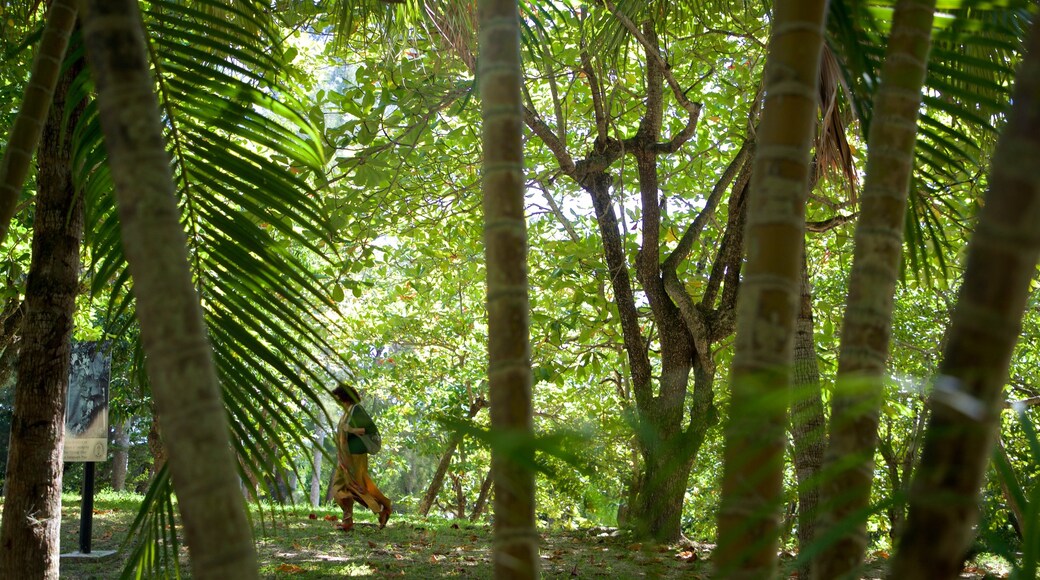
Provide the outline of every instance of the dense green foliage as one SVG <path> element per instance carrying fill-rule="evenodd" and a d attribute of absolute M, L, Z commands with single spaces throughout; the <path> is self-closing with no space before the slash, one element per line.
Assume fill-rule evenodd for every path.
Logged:
<path fill-rule="evenodd" d="M 382 431 L 384 450 L 372 460 L 373 476 L 401 514 L 415 513 L 449 441 L 462 434 L 431 514 L 459 519 L 472 516 L 490 466 L 489 417 L 479 404 L 488 397 L 486 293 L 481 232 L 479 98 L 473 65 L 472 13 L 465 2 L 432 3 L 422 15 L 409 3 L 329 5 L 242 2 L 226 13 L 213 2 L 149 2 L 147 24 L 193 270 L 211 333 L 245 486 L 253 499 L 307 505 L 314 480 L 324 505 L 335 454 L 329 434 L 338 412 L 325 391 L 341 379 L 356 384 Z M 928 410 L 925 401 L 940 358 L 993 145 L 1004 118 L 1022 37 L 1036 11 L 1023 3 L 942 2 L 922 113 L 901 280 L 898 290 L 869 529 L 874 552 L 891 551 Z M 525 145 L 538 517 L 544 523 L 573 529 L 617 525 L 641 470 L 630 368 L 596 217 L 582 186 L 567 177 L 551 144 L 528 130 Z M 757 126 L 769 20 L 765 3 L 648 3 L 618 0 L 616 8 L 638 21 L 653 18 L 668 68 L 688 98 L 702 106 L 695 134 L 680 150 L 659 158 L 662 256 L 676 247 L 735 155 Z M 643 49 L 611 14 L 611 3 L 523 2 L 525 101 L 532 115 L 557 132 L 577 160 L 595 151 L 600 130 L 622 139 L 637 133 L 647 93 Z M 842 81 L 835 84 L 834 117 L 841 124 L 851 165 L 831 156 L 819 159 L 821 180 L 809 197 L 807 251 L 824 402 L 833 388 L 850 263 L 858 181 L 866 165 L 864 138 L 890 11 L 852 0 L 832 3 L 828 42 Z M 112 421 L 126 421 L 131 441 L 126 489 L 150 493 L 135 534 L 170 546 L 175 539 L 157 523 L 168 516 L 170 489 L 153 477 L 152 408 L 96 114 L 74 135 L 78 175 L 89 206 L 77 339 L 109 339 L 113 345 Z M 1010 462 L 991 473 L 981 497 L 980 549 L 1009 558 L 1038 555 L 1036 528 L 1014 520 L 1010 496 L 1018 495 L 1028 514 L 1040 509 L 1040 450 L 1029 433 L 1038 412 L 1030 406 L 1003 415 L 1001 438 Z M 712 426 L 696 458 L 683 505 L 682 532 L 693 541 L 713 542 L 721 476 L 722 433 Z M 11 96 L 0 110 L 0 135 L 11 126 L 41 15 L 9 2 L 0 39 L 0 94 Z M 688 294 L 699 299 L 712 289 L 731 211 L 728 192 L 677 272 Z M 1036 282 L 1004 398 L 1016 400 L 1040 397 L 1040 290 Z M 18 300 L 26 278 L 32 182 L 0 250 L 0 304 Z M 635 264 L 643 216 L 634 161 L 623 156 L 610 170 L 626 259 Z M 733 336 L 714 342 L 715 407 L 723 418 L 730 412 L 728 386 Z M 635 297 L 654 375 L 662 374 L 661 342 L 641 288 Z M 786 472 L 784 541 L 793 550 L 796 504 L 794 472 Z M 666 139 L 688 123 L 682 106 L 669 96 L 662 116 Z M 589 76 L 598 78 L 611 124 L 598 128 Z M 0 381 L 0 432 L 9 418 L 13 379 Z M 63 489 L 78 492 L 81 471 L 70 465 Z"/>

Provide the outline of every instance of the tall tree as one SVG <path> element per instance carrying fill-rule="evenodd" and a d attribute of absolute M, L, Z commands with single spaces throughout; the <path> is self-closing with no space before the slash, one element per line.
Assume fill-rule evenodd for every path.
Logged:
<path fill-rule="evenodd" d="M 211 350 L 188 263 L 185 234 L 180 224 L 168 154 L 165 150 L 162 127 L 141 19 L 136 0 L 113 2 L 86 0 L 82 6 L 84 38 L 96 86 L 101 124 L 116 192 L 124 250 L 133 280 L 149 377 L 163 431 L 171 472 L 178 495 L 194 575 L 203 578 L 257 578 L 256 555 L 230 443 L 228 426 Z"/>
<path fill-rule="evenodd" d="M 978 225 L 969 245 L 966 271 L 952 318 L 948 344 L 930 396 L 931 415 L 920 462 L 911 487 L 906 529 L 892 563 L 891 577 L 905 579 L 957 577 L 974 532 L 973 527 L 977 519 L 977 498 L 997 433 L 1010 360 L 1021 330 L 1021 322 L 1040 255 L 1040 168 L 1035 161 L 1040 142 L 1040 30 L 1035 24 L 1026 44 L 1027 53 L 1017 74 L 1010 115 L 994 152 L 988 190 L 979 217 Z"/>
<path fill-rule="evenodd" d="M 810 149 L 813 140 L 826 0 L 800 1 L 779 1 L 775 3 L 764 80 L 765 100 L 749 194 L 746 241 L 747 262 L 738 302 L 737 336 L 731 374 L 731 396 L 729 420 L 726 427 L 722 497 L 718 515 L 718 547 L 713 557 L 717 572 L 724 577 L 768 578 L 775 574 L 779 531 L 778 500 L 781 496 L 784 437 L 799 290 L 805 226 L 805 203 L 809 181 Z"/>
<path fill-rule="evenodd" d="M 900 0 L 896 5 L 867 141 L 868 152 L 866 174 L 855 237 L 854 255 L 842 333 L 836 391 L 833 398 L 824 495 L 824 526 L 848 529 L 817 558 L 817 573 L 824 578 L 840 577 L 859 567 L 867 545 L 865 509 L 870 499 L 877 434 L 891 330 L 893 302 L 903 247 L 904 218 L 912 170 L 918 113 L 927 66 L 936 0 Z M 859 518 L 851 527 L 844 519 Z"/>
<path fill-rule="evenodd" d="M 570 150 L 562 100 L 553 96 L 554 126 L 536 112 L 533 102 L 526 106 L 525 121 L 551 152 L 561 170 L 588 194 L 592 202 L 631 377 L 637 446 L 644 468 L 634 484 L 637 492 L 628 512 L 637 531 L 662 542 L 679 539 L 682 509 L 690 470 L 709 429 L 718 422 L 714 401 L 714 345 L 732 333 L 741 253 L 742 212 L 738 209 L 754 142 L 743 141 L 705 198 L 703 208 L 685 227 L 674 246 L 661 234 L 670 223 L 658 164 L 679 151 L 695 136 L 702 106 L 688 98 L 661 50 L 654 19 L 646 18 L 640 27 L 613 2 L 604 2 L 609 20 L 617 23 L 624 37 L 635 39 L 644 73 L 645 103 L 631 136 L 615 136 L 620 114 L 612 110 L 610 93 L 600 69 L 611 56 L 596 57 L 588 47 L 581 47 L 576 75 L 587 83 L 591 101 L 593 141 L 585 158 L 575 159 Z M 701 299 L 695 300 L 679 275 L 732 184 L 726 228 Z M 633 269 L 626 251 L 626 232 L 619 220 L 613 171 L 628 154 L 636 159 L 642 238 Z M 642 328 L 638 291 L 644 292 L 655 330 Z M 682 123 L 671 135 L 663 136 L 665 111 Z M 655 372 L 650 344 L 660 351 L 660 372 Z M 675 100 L 676 110 L 667 105 L 666 93 Z"/>
<path fill-rule="evenodd" d="M 816 522 L 819 510 L 819 486 L 818 477 L 823 461 L 826 437 L 826 428 L 814 329 L 812 284 L 808 269 L 808 258 L 803 254 L 801 273 L 801 288 L 794 349 L 790 427 L 792 442 L 792 455 L 798 490 L 797 540 L 800 551 L 805 554 L 816 537 Z M 799 577 L 807 578 L 811 577 L 811 563 L 805 560 L 799 570 Z"/>
<path fill-rule="evenodd" d="M 538 538 L 534 525 L 534 503 L 535 481 L 533 467 L 532 382 L 529 337 L 529 308 L 527 270 L 527 239 L 524 198 L 523 125 L 521 98 L 522 78 L 518 6 L 516 0 L 478 0 L 479 47 L 478 76 L 482 111 L 484 240 L 487 269 L 487 293 L 490 412 L 492 431 L 499 443 L 492 451 L 492 470 L 495 489 L 494 508 L 494 573 L 497 578 L 535 578 L 539 576 Z"/>
<path fill-rule="evenodd" d="M 39 143 L 53 100 L 53 94 L 61 72 L 61 67 L 76 21 L 77 13 L 76 0 L 55 0 L 48 2 L 47 19 L 18 116 L 15 121 L 0 167 L 0 241 L 5 237 L 34 154 Z"/>
<path fill-rule="evenodd" d="M 7 490 L 0 533 L 0 577 L 58 578 L 65 405 L 70 363 L 70 347 L 80 267 L 80 247 L 84 224 L 83 195 L 74 188 L 72 173 L 72 133 L 81 116 L 84 103 L 71 102 L 69 88 L 84 66 L 79 58 L 67 68 L 53 91 L 54 97 L 44 124 L 38 157 L 38 190 L 33 228 L 32 259 L 27 282 L 6 478 Z M 68 10 L 65 5 L 50 10 Z"/>

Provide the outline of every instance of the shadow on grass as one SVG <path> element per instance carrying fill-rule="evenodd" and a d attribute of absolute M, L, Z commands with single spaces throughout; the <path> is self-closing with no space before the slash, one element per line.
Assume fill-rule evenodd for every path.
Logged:
<path fill-rule="evenodd" d="M 394 514 L 385 530 L 377 529 L 375 515 L 357 509 L 355 530 L 346 533 L 335 528 L 338 508 L 312 508 L 300 506 L 265 510 L 262 519 L 253 511 L 261 577 L 310 579 L 348 577 L 441 578 L 445 577 L 492 578 L 492 531 L 490 525 Z M 635 543 L 613 530 L 598 528 L 590 530 L 543 530 L 540 534 L 540 553 L 543 576 L 555 578 L 603 577 L 624 578 L 648 577 L 663 578 L 695 578 L 708 576 L 707 552 L 691 546 L 651 546 Z M 92 550 L 119 549 L 142 497 L 129 494 L 101 493 L 95 500 L 92 541 Z M 78 580 L 118 579 L 127 559 L 125 551 L 103 561 L 62 560 L 60 577 Z M 63 496 L 62 553 L 74 551 L 78 548 L 79 496 Z M 182 577 L 191 578 L 186 552 L 182 549 Z"/>

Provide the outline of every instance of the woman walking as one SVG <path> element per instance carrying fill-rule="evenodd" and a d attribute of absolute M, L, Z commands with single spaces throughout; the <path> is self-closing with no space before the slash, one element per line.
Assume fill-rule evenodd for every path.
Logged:
<path fill-rule="evenodd" d="M 378 452 L 381 446 L 381 439 L 375 423 L 360 404 L 360 395 L 352 386 L 341 384 L 331 392 L 345 412 L 338 423 L 336 440 L 338 463 L 332 486 L 334 499 L 344 512 L 343 520 L 339 527 L 345 531 L 353 530 L 353 511 L 355 502 L 360 501 L 377 514 L 380 529 L 384 528 L 392 512 L 390 500 L 382 493 L 368 474 L 369 455 Z"/>

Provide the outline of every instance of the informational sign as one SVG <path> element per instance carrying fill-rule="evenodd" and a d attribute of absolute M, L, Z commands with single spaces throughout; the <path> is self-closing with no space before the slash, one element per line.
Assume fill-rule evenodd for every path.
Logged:
<path fill-rule="evenodd" d="M 65 421 L 65 436 L 63 462 L 100 462 L 107 460 L 108 424 L 108 403 L 111 362 L 106 342 L 72 342 L 71 359 Z"/>

